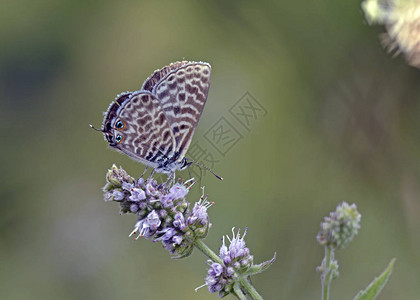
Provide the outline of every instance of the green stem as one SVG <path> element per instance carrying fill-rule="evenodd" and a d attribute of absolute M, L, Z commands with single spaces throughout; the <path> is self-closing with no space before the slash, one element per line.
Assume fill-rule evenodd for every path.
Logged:
<path fill-rule="evenodd" d="M 218 256 L 206 245 L 204 243 L 201 239 L 198 239 L 194 240 L 194 245 L 205 255 L 210 259 L 215 262 L 220 263 L 218 264 L 224 265 L 220 257 Z"/>
<path fill-rule="evenodd" d="M 247 278 L 242 277 L 241 276 L 239 281 L 242 287 L 250 297 L 254 300 L 263 300 L 263 298 L 251 284 L 248 280 Z"/>
<path fill-rule="evenodd" d="M 240 300 L 245 300 L 247 299 L 245 295 L 242 291 L 239 285 L 237 284 L 236 283 L 233 287 L 235 296 Z"/>
<path fill-rule="evenodd" d="M 325 264 L 323 269 L 322 278 L 322 300 L 327 300 L 329 299 L 330 285 L 332 277 L 331 266 L 332 258 L 334 254 L 332 249 L 326 245 L 325 250 Z"/>

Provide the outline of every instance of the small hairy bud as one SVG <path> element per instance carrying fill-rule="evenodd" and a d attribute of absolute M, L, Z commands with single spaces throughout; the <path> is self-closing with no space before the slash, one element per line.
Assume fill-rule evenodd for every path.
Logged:
<path fill-rule="evenodd" d="M 355 204 L 350 205 L 345 202 L 337 206 L 336 211 L 331 212 L 329 216 L 324 218 L 324 222 L 321 223 L 321 231 L 317 234 L 317 239 L 320 244 L 327 246 L 331 248 L 338 249 L 344 248 L 354 237 L 358 232 L 360 225 L 361 216 L 357 209 Z"/>

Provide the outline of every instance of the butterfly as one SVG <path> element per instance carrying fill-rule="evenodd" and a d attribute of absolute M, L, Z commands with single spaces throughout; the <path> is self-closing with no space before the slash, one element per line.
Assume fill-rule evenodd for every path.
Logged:
<path fill-rule="evenodd" d="M 105 139 L 111 147 L 152 168 L 157 172 L 174 176 L 175 171 L 187 168 L 193 162 L 187 160 L 185 156 L 200 118 L 208 96 L 211 74 L 211 65 L 204 62 L 196 62 L 182 61 L 173 63 L 154 72 L 143 84 L 139 91 L 121 93 L 115 98 L 104 115 L 102 130 Z"/>

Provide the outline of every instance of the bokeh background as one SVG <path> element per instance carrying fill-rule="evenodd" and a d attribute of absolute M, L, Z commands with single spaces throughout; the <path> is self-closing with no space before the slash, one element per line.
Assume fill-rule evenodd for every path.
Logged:
<path fill-rule="evenodd" d="M 0 12 L 0 122 L 1 128 L 0 299 L 216 299 L 204 288 L 195 293 L 194 288 L 202 284 L 206 274 L 205 257 L 196 250 L 188 260 L 173 260 L 160 245 L 147 240 L 134 241 L 128 237 L 136 220 L 134 216 L 119 216 L 116 203 L 104 203 L 101 189 L 107 169 L 114 163 L 122 166 L 134 176 L 141 175 L 144 166 L 109 149 L 101 134 L 90 129 L 88 124 L 101 125 L 103 113 L 118 92 L 137 89 L 154 70 L 181 59 L 206 61 L 212 64 L 212 82 L 207 104 L 194 138 L 205 150 L 219 156 L 213 169 L 226 179 L 221 183 L 210 174 L 202 175 L 201 180 L 215 205 L 209 210 L 213 226 L 205 242 L 216 251 L 219 247 L 221 235 L 230 233 L 232 227 L 248 227 L 247 242 L 257 263 L 268 259 L 277 251 L 277 261 L 269 270 L 253 278 L 253 283 L 266 299 L 315 299 L 320 297 L 320 281 L 315 269 L 322 259 L 323 249 L 315 240 L 321 220 L 342 201 L 356 203 L 363 216 L 361 232 L 347 248 L 337 253 L 341 275 L 332 285 L 332 299 L 350 299 L 384 269 L 391 258 L 397 258 L 393 275 L 379 299 L 418 299 L 420 276 L 420 71 L 407 65 L 402 57 L 393 58 L 381 46 L 378 36 L 385 28 L 367 26 L 358 1 L 54 1 L 2 0 Z M 244 137 L 222 157 L 203 136 L 223 115 Z M 232 118 L 229 110 L 248 91 L 268 112 L 256 120 L 248 132 Z M 197 185 L 188 198 L 194 202 L 201 193 Z"/>

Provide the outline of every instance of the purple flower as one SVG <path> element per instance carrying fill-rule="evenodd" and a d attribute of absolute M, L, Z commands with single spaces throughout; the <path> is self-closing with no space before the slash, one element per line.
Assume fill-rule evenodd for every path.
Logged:
<path fill-rule="evenodd" d="M 172 238 L 177 232 L 177 230 L 171 227 L 167 227 L 159 232 L 159 234 L 163 234 L 160 238 L 156 239 L 157 241 L 160 240 L 164 242 L 168 242 L 168 241 L 172 242 Z"/>
<path fill-rule="evenodd" d="M 183 239 L 182 235 L 175 235 L 174 237 L 173 235 L 173 240 L 174 244 L 179 245 L 182 243 Z"/>
<path fill-rule="evenodd" d="M 228 290 L 229 289 L 232 288 L 232 283 L 233 281 L 231 276 L 227 276 L 226 272 L 226 267 L 221 265 L 218 263 L 212 263 L 209 268 L 208 271 L 205 281 L 205 285 L 207 285 L 210 292 L 211 293 L 219 292 L 219 296 L 222 296 L 221 292 L 229 286 Z M 233 272 L 231 275 L 235 274 Z"/>
<path fill-rule="evenodd" d="M 134 184 L 130 182 L 122 182 L 122 185 L 121 185 L 123 189 L 129 192 L 132 192 L 130 191 L 134 188 Z"/>
<path fill-rule="evenodd" d="M 231 262 L 230 253 L 228 249 L 225 244 L 225 240 L 224 239 L 225 237 L 222 238 L 222 243 L 223 243 L 221 247 L 220 246 L 219 255 L 221 259 L 222 259 L 225 264 L 225 265 L 229 265 Z"/>
<path fill-rule="evenodd" d="M 130 205 L 130 211 L 133 213 L 137 212 L 139 210 L 139 206 L 137 204 L 134 204 Z"/>
<path fill-rule="evenodd" d="M 192 206 L 185 199 L 193 183 L 193 178 L 185 182 L 180 182 L 168 187 L 165 183 L 158 185 L 156 180 L 152 179 L 146 182 L 141 178 L 136 181 L 126 173 L 123 169 L 113 166 L 106 175 L 107 183 L 103 189 L 106 200 L 119 201 L 120 213 L 132 213 L 137 215 L 138 219 L 130 236 L 138 233 L 136 240 L 140 237 L 150 238 L 161 243 L 164 248 L 168 250 L 173 258 L 184 258 L 191 254 L 195 246 L 199 247 L 200 240 L 206 236 L 210 226 L 208 213 L 207 209 L 213 205 L 204 194 L 204 188 L 202 198 Z M 240 278 L 247 278 L 251 275 L 261 272 L 273 263 L 275 256 L 272 260 L 259 265 L 253 265 L 253 257 L 245 244 L 246 229 L 242 237 L 239 231 L 235 232 L 232 228 L 233 234 L 232 238 L 226 237 L 230 245 L 225 244 L 225 236 L 219 251 L 220 259 L 216 259 L 217 263 L 210 261 L 204 286 L 207 285 L 210 292 L 218 292 L 220 298 L 234 291 L 234 286 Z"/>
<path fill-rule="evenodd" d="M 142 187 L 140 188 L 144 188 L 145 186 L 145 182 L 143 178 L 141 176 L 137 181 L 137 186 Z"/>
<path fill-rule="evenodd" d="M 225 243 L 225 238 L 222 239 L 222 245 L 219 251 L 219 255 L 223 262 L 223 265 L 216 263 L 212 263 L 209 268 L 205 282 L 208 287 L 210 293 L 219 292 L 219 298 L 232 292 L 236 276 L 236 272 L 241 273 L 249 269 L 253 262 L 253 258 L 249 253 L 249 249 L 245 247 L 245 243 L 244 238 L 248 229 L 245 229 L 244 235 L 241 237 L 239 230 L 235 235 L 234 228 L 232 230 L 232 238 L 226 237 L 230 243 L 228 248 Z"/>
<path fill-rule="evenodd" d="M 229 242 L 231 242 L 229 248 L 230 256 L 233 260 L 234 259 L 239 257 L 240 258 L 246 255 L 245 246 L 244 237 L 246 236 L 247 228 L 246 228 L 243 236 L 241 237 L 240 238 L 239 229 L 236 237 L 232 229 L 233 235 L 233 239 Z"/>
<path fill-rule="evenodd" d="M 187 194 L 188 194 L 189 190 L 184 184 L 177 183 L 169 189 L 169 194 L 171 194 L 173 199 L 176 200 L 180 199 L 184 199 Z"/>
<path fill-rule="evenodd" d="M 147 217 L 142 219 L 138 221 L 134 227 L 135 227 L 130 236 L 138 232 L 138 235 L 136 239 L 143 236 L 148 239 L 149 238 L 154 235 L 161 223 L 161 221 L 157 213 L 153 210 L 152 212 L 147 215 Z"/>
<path fill-rule="evenodd" d="M 177 212 L 175 215 L 174 221 L 173 224 L 174 227 L 177 228 L 182 231 L 185 231 L 186 227 L 187 227 L 186 224 L 184 216 L 181 212 Z"/>
<path fill-rule="evenodd" d="M 162 245 L 167 249 L 177 258 L 188 256 L 192 251 L 195 239 L 204 237 L 207 233 L 209 225 L 207 211 L 211 204 L 203 198 L 190 210 L 189 203 L 184 200 L 194 182 L 191 180 L 184 182 L 180 181 L 172 186 L 168 187 L 164 184 L 158 185 L 157 181 L 152 178 L 146 182 L 141 178 L 136 180 L 128 175 L 123 169 L 113 166 L 107 173 L 107 184 L 104 188 L 104 196 L 106 200 L 112 200 L 119 201 L 120 209 L 120 213 L 128 213 L 137 214 L 138 220 L 130 236 L 134 234 L 138 234 L 137 239 L 142 236 L 146 238 L 152 238 L 156 241 L 161 241 Z"/>
<path fill-rule="evenodd" d="M 146 194 L 142 189 L 138 188 L 132 188 L 131 197 L 130 195 L 129 200 L 133 201 L 134 202 L 138 202 L 146 199 Z"/>
<path fill-rule="evenodd" d="M 213 277 L 219 277 L 223 272 L 223 266 L 217 263 L 213 263 L 209 269 L 207 273 Z"/>
<path fill-rule="evenodd" d="M 200 200 L 196 202 L 189 216 L 187 222 L 189 226 L 196 224 L 195 225 L 200 227 L 204 227 L 208 225 L 208 218 L 207 209 L 213 205 L 213 202 L 209 202 L 206 195 L 206 197 L 202 196 Z"/>
<path fill-rule="evenodd" d="M 125 193 L 120 190 L 116 189 L 113 190 L 109 192 L 106 192 L 104 195 L 104 200 L 107 201 L 112 201 L 110 200 L 117 201 L 122 201 L 125 197 Z"/>
<path fill-rule="evenodd" d="M 173 202 L 174 198 L 172 194 L 168 193 L 170 194 L 163 195 L 160 199 L 160 201 L 162 205 L 164 208 L 168 208 L 173 206 Z"/>
<path fill-rule="evenodd" d="M 180 233 L 174 228 L 172 227 L 168 227 L 158 232 L 160 233 L 157 234 L 164 234 L 159 238 L 155 240 L 157 241 L 161 241 L 164 248 L 168 250 L 171 254 L 178 254 L 178 252 L 183 252 L 181 251 L 185 249 L 179 247 L 182 243 L 184 239 L 182 234 L 178 234 Z"/>
<path fill-rule="evenodd" d="M 150 196 L 156 197 L 160 196 L 160 193 L 157 187 L 157 183 L 156 180 L 152 180 L 154 179 L 150 180 L 149 180 L 146 185 L 146 194 Z"/>

